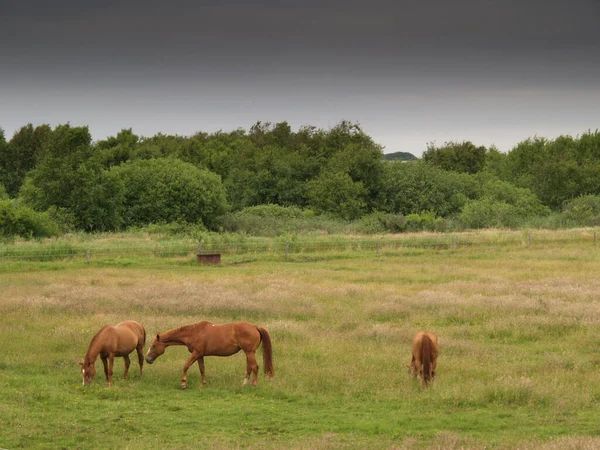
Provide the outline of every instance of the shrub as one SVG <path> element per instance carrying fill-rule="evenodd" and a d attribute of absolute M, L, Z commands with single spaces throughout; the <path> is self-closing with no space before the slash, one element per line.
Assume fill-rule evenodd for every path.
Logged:
<path fill-rule="evenodd" d="M 363 183 L 354 181 L 348 173 L 324 171 L 308 183 L 307 195 L 310 206 L 318 212 L 330 214 L 345 220 L 354 220 L 360 218 L 367 210 L 367 203 L 366 198 L 368 193 Z"/>
<path fill-rule="evenodd" d="M 412 213 L 414 214 L 409 214 L 406 218 L 406 227 L 408 231 L 421 231 L 422 229 L 422 220 L 419 214 L 416 214 Z"/>
<path fill-rule="evenodd" d="M 392 162 L 385 165 L 385 182 L 381 190 L 380 203 L 379 209 L 387 212 L 403 214 L 417 214 L 423 211 L 434 211 L 438 217 L 448 217 L 458 213 L 469 199 L 478 198 L 481 194 L 480 182 L 473 176 L 468 174 L 446 171 L 434 166 L 417 162 L 402 163 L 398 162 Z"/>
<path fill-rule="evenodd" d="M 0 234 L 4 237 L 19 236 L 29 238 L 36 238 L 47 237 L 59 234 L 59 228 L 57 224 L 52 221 L 47 213 L 39 213 L 30 208 L 21 206 L 21 207 L 16 206 L 12 200 L 0 200 Z"/>
<path fill-rule="evenodd" d="M 120 180 L 125 187 L 124 202 L 122 213 L 125 226 L 142 226 L 153 223 L 185 222 L 190 223 L 201 222 L 209 228 L 216 228 L 219 219 L 228 209 L 225 192 L 219 176 L 207 170 L 200 169 L 192 164 L 174 159 L 152 159 L 129 162 L 110 169 L 110 177 Z"/>
<path fill-rule="evenodd" d="M 494 201 L 506 203 L 517 208 L 517 215 L 521 218 L 546 215 L 550 213 L 550 209 L 542 204 L 541 200 L 529 189 L 521 188 L 495 178 L 484 180 L 482 197 L 490 199 Z"/>
<path fill-rule="evenodd" d="M 572 221 L 583 226 L 595 226 L 600 225 L 600 196 L 592 195 L 587 195 L 576 198 L 565 204 L 562 214 L 567 221 Z"/>
<path fill-rule="evenodd" d="M 403 215 L 379 212 L 376 212 L 362 217 L 359 221 L 357 232 L 367 234 L 373 234 L 389 232 L 394 233 L 404 232 L 406 228 L 406 219 Z"/>
<path fill-rule="evenodd" d="M 522 218 L 517 207 L 502 201 L 494 200 L 490 198 L 483 198 L 467 203 L 460 214 L 459 219 L 464 227 L 476 229 L 483 228 L 516 227 Z"/>

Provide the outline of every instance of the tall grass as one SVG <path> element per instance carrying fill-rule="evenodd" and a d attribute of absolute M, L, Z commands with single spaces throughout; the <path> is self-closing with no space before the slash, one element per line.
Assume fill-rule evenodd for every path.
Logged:
<path fill-rule="evenodd" d="M 0 447 L 9 448 L 337 448 L 597 448 L 600 359 L 595 345 L 600 318 L 599 287 L 600 252 L 586 236 L 546 232 L 529 243 L 523 232 L 510 237 L 484 233 L 469 235 L 474 245 L 453 245 L 380 247 L 379 251 L 356 246 L 327 253 L 295 253 L 296 258 L 223 258 L 220 266 L 203 266 L 184 258 L 141 258 L 124 265 L 97 262 L 89 265 L 82 261 L 6 264 L 0 282 L 0 407 Z M 202 389 L 196 365 L 189 370 L 187 391 L 178 388 L 182 368 L 189 355 L 184 347 L 171 348 L 140 377 L 134 361 L 128 381 L 119 380 L 123 360 L 115 360 L 115 387 L 107 389 L 99 362 L 95 383 L 83 389 L 77 363 L 95 332 L 105 324 L 128 319 L 140 320 L 150 335 L 202 319 L 222 323 L 243 320 L 266 326 L 272 336 L 276 376 L 271 383 L 260 373 L 258 388 L 242 387 L 245 361 L 241 354 L 226 358 L 206 358 L 208 385 Z M 406 374 L 412 335 L 423 328 L 436 332 L 441 342 L 437 379 L 431 389 L 424 389 Z M 142 233 L 138 237 L 98 235 L 94 241 L 98 248 L 119 241 L 125 246 L 154 240 Z M 479 239 L 498 243 L 490 247 L 477 245 Z"/>
<path fill-rule="evenodd" d="M 455 249 L 461 247 L 479 247 L 481 251 L 503 247 L 559 245 L 597 246 L 597 234 L 594 228 L 553 231 L 536 229 L 519 231 L 503 230 L 488 230 L 454 233 L 439 233 L 429 232 L 376 235 L 285 234 L 277 237 L 264 237 L 252 236 L 242 233 L 215 233 L 203 232 L 198 235 L 174 234 L 162 228 L 147 230 L 136 230 L 123 233 L 76 234 L 36 241 L 19 240 L 0 244 L 0 260 L 11 261 L 45 261 L 71 259 L 100 262 L 118 259 L 177 258 L 193 258 L 198 253 L 219 253 L 234 259 L 240 255 L 256 255 L 273 259 L 293 259 L 303 255 L 336 252 L 384 252 L 407 248 L 417 248 Z"/>

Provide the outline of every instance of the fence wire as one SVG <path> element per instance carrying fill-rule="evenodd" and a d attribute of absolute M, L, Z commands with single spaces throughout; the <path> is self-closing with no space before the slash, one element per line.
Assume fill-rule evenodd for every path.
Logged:
<path fill-rule="evenodd" d="M 500 247 L 542 245 L 570 245 L 597 246 L 597 230 L 585 229 L 579 230 L 509 232 L 493 232 L 421 235 L 392 235 L 368 237 L 328 236 L 315 238 L 306 237 L 282 238 L 242 238 L 238 241 L 223 241 L 216 238 L 212 241 L 115 245 L 109 243 L 35 243 L 5 244 L 0 246 L 0 260 L 11 261 L 42 261 L 75 259 L 98 260 L 116 258 L 137 257 L 160 258 L 191 257 L 201 254 L 218 254 L 223 257 L 248 254 L 267 254 L 286 257 L 299 254 L 349 251 L 360 252 L 387 252 L 402 249 L 455 249 L 467 247 Z"/>

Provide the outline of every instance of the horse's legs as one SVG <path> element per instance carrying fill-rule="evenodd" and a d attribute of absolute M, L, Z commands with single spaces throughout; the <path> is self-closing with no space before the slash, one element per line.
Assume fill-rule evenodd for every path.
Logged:
<path fill-rule="evenodd" d="M 181 380 L 182 384 L 182 389 L 188 388 L 187 387 L 187 372 L 190 366 L 198 359 L 200 355 L 198 353 L 194 352 L 190 358 L 186 363 L 184 366 L 183 371 L 183 375 Z"/>
<path fill-rule="evenodd" d="M 257 382 L 258 372 L 258 366 L 255 355 L 255 352 L 246 352 L 247 365 L 246 376 L 243 383 L 245 385 L 247 384 L 250 378 L 251 372 L 253 376 L 252 384 L 256 386 Z"/>
<path fill-rule="evenodd" d="M 414 353 L 412 356 L 411 363 L 409 367 L 411 376 L 413 377 L 417 377 L 418 373 L 416 366 L 415 358 Z"/>
<path fill-rule="evenodd" d="M 125 379 L 127 378 L 130 365 L 130 357 L 127 355 L 126 355 L 122 358 L 124 358 L 124 363 L 125 367 L 124 372 L 123 379 Z"/>
<path fill-rule="evenodd" d="M 108 386 L 111 387 L 112 385 L 113 370 L 114 364 L 114 354 L 110 353 L 108 357 Z"/>
<path fill-rule="evenodd" d="M 414 371 L 414 376 L 418 378 L 423 378 L 423 371 L 422 362 L 419 357 L 415 357 L 414 363 L 415 373 Z"/>
<path fill-rule="evenodd" d="M 143 350 L 143 346 L 138 346 L 136 349 L 138 357 L 139 365 L 140 369 L 140 373 L 142 376 L 143 372 L 143 367 L 144 357 Z"/>
<path fill-rule="evenodd" d="M 205 385 L 206 383 L 205 370 L 204 361 L 204 357 L 202 356 L 198 358 L 198 364 L 202 379 L 202 384 Z"/>
<path fill-rule="evenodd" d="M 108 371 L 107 356 L 102 356 L 101 354 L 101 359 L 103 364 L 105 376 L 107 383 L 109 380 Z"/>

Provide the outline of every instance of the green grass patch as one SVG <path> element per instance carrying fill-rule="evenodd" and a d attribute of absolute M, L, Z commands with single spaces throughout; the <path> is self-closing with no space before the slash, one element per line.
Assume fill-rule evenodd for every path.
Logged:
<path fill-rule="evenodd" d="M 0 283 L 0 422 L 0 448 L 484 448 L 594 448 L 600 433 L 599 357 L 596 347 L 600 254 L 592 246 L 548 237 L 544 245 L 441 248 L 402 248 L 377 252 L 355 248 L 299 253 L 289 257 L 241 254 L 224 257 L 220 266 L 198 265 L 193 256 L 117 255 L 100 260 L 21 260 L 2 265 Z M 258 387 L 243 386 L 245 356 L 206 357 L 207 385 L 202 388 L 197 365 L 188 371 L 188 390 L 180 390 L 181 370 L 190 353 L 183 347 L 172 347 L 140 376 L 137 361 L 132 361 L 129 380 L 122 380 L 123 360 L 116 358 L 114 387 L 107 389 L 99 360 L 94 385 L 82 388 L 78 365 L 91 338 L 102 325 L 132 318 L 143 323 L 149 336 L 185 324 L 207 319 L 218 323 L 245 320 L 266 326 L 272 338 L 276 376 L 270 383 L 260 372 Z M 423 328 L 438 333 L 440 344 L 437 378 L 429 390 L 407 375 L 412 335 Z"/>

